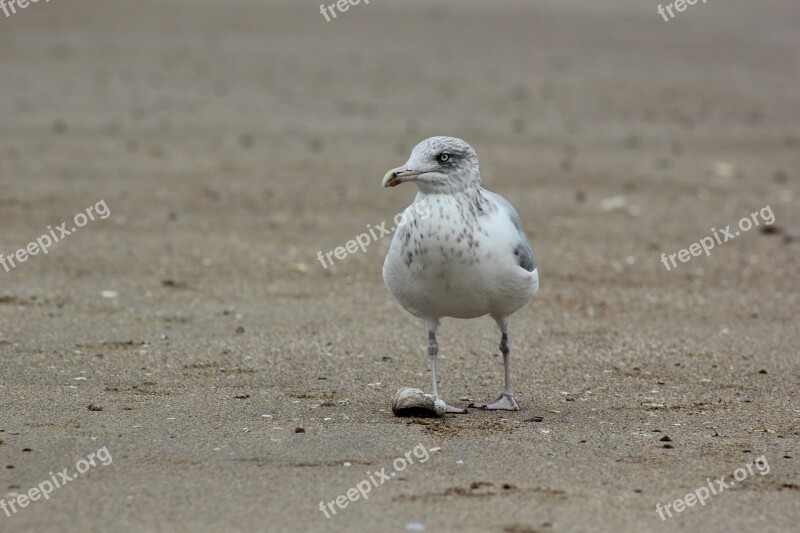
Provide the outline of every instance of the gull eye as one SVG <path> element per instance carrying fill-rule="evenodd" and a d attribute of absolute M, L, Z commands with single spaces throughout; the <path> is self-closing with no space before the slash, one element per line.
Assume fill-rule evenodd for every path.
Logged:
<path fill-rule="evenodd" d="M 437 158 L 438 162 L 445 163 L 449 161 L 451 156 L 448 153 L 444 152 L 440 154 L 439 154 Z"/>

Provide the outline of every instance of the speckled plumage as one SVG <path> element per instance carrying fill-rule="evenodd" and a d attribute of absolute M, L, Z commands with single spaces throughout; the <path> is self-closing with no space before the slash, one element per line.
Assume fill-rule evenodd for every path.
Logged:
<path fill-rule="evenodd" d="M 429 348 L 435 373 L 436 344 L 435 335 L 441 317 L 469 319 L 490 314 L 501 328 L 506 350 L 508 317 L 529 302 L 538 289 L 538 272 L 532 251 L 516 211 L 504 198 L 481 187 L 477 156 L 472 148 L 462 140 L 449 137 L 434 137 L 421 142 L 413 151 L 407 164 L 386 174 L 384 186 L 392 186 L 408 181 L 416 181 L 419 191 L 414 202 L 406 211 L 407 222 L 399 227 L 394 236 L 384 264 L 383 275 L 388 288 L 400 305 L 425 322 L 429 333 Z M 517 408 L 507 381 L 508 405 L 494 408 Z M 436 381 L 433 394 L 437 394 Z"/>

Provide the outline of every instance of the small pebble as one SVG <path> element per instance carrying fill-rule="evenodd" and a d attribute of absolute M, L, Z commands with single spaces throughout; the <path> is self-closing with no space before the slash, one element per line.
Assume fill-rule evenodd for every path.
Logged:
<path fill-rule="evenodd" d="M 715 162 L 712 168 L 714 174 L 719 177 L 726 178 L 730 178 L 734 177 L 738 174 L 738 170 L 735 164 L 725 162 Z"/>
<path fill-rule="evenodd" d="M 286 268 L 289 272 L 298 273 L 307 273 L 310 269 L 308 265 L 304 263 L 289 263 Z"/>
<path fill-rule="evenodd" d="M 621 209 L 627 206 L 627 199 L 623 196 L 615 196 L 606 198 L 600 201 L 600 207 L 603 211 L 610 212 Z"/>

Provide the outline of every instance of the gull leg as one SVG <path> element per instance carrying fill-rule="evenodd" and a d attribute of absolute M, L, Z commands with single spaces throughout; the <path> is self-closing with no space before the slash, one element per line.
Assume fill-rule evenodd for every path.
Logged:
<path fill-rule="evenodd" d="M 436 362 L 438 351 L 438 344 L 435 335 L 435 331 L 429 329 L 428 334 L 428 352 L 431 362 L 432 375 L 433 395 L 438 398 L 438 387 L 436 371 Z"/>
<path fill-rule="evenodd" d="M 433 393 L 434 397 L 439 398 L 438 391 L 438 387 L 436 371 L 436 361 L 438 353 L 438 346 L 435 335 L 436 331 L 436 325 L 434 324 L 428 323 L 428 353 L 431 360 L 431 364 L 433 387 Z M 447 404 L 447 413 L 451 413 L 464 414 L 468 412 L 464 409 L 456 408 Z"/>
<path fill-rule="evenodd" d="M 513 391 L 511 387 L 510 376 L 510 343 L 508 337 L 508 317 L 497 321 L 502 333 L 500 348 L 504 362 L 504 390 L 502 394 L 492 402 L 483 404 L 470 404 L 470 406 L 487 410 L 510 410 L 515 411 L 520 409 L 514 397 Z"/>

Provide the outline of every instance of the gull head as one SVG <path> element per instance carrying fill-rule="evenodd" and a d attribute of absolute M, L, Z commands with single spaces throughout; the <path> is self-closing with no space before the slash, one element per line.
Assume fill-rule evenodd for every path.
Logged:
<path fill-rule="evenodd" d="M 478 160 L 475 150 L 465 141 L 452 137 L 438 136 L 426 139 L 418 144 L 413 150 L 407 163 L 386 173 L 383 179 L 383 187 L 393 187 L 406 182 L 415 182 L 420 191 L 432 193 L 452 193 L 480 186 L 480 178 Z"/>

